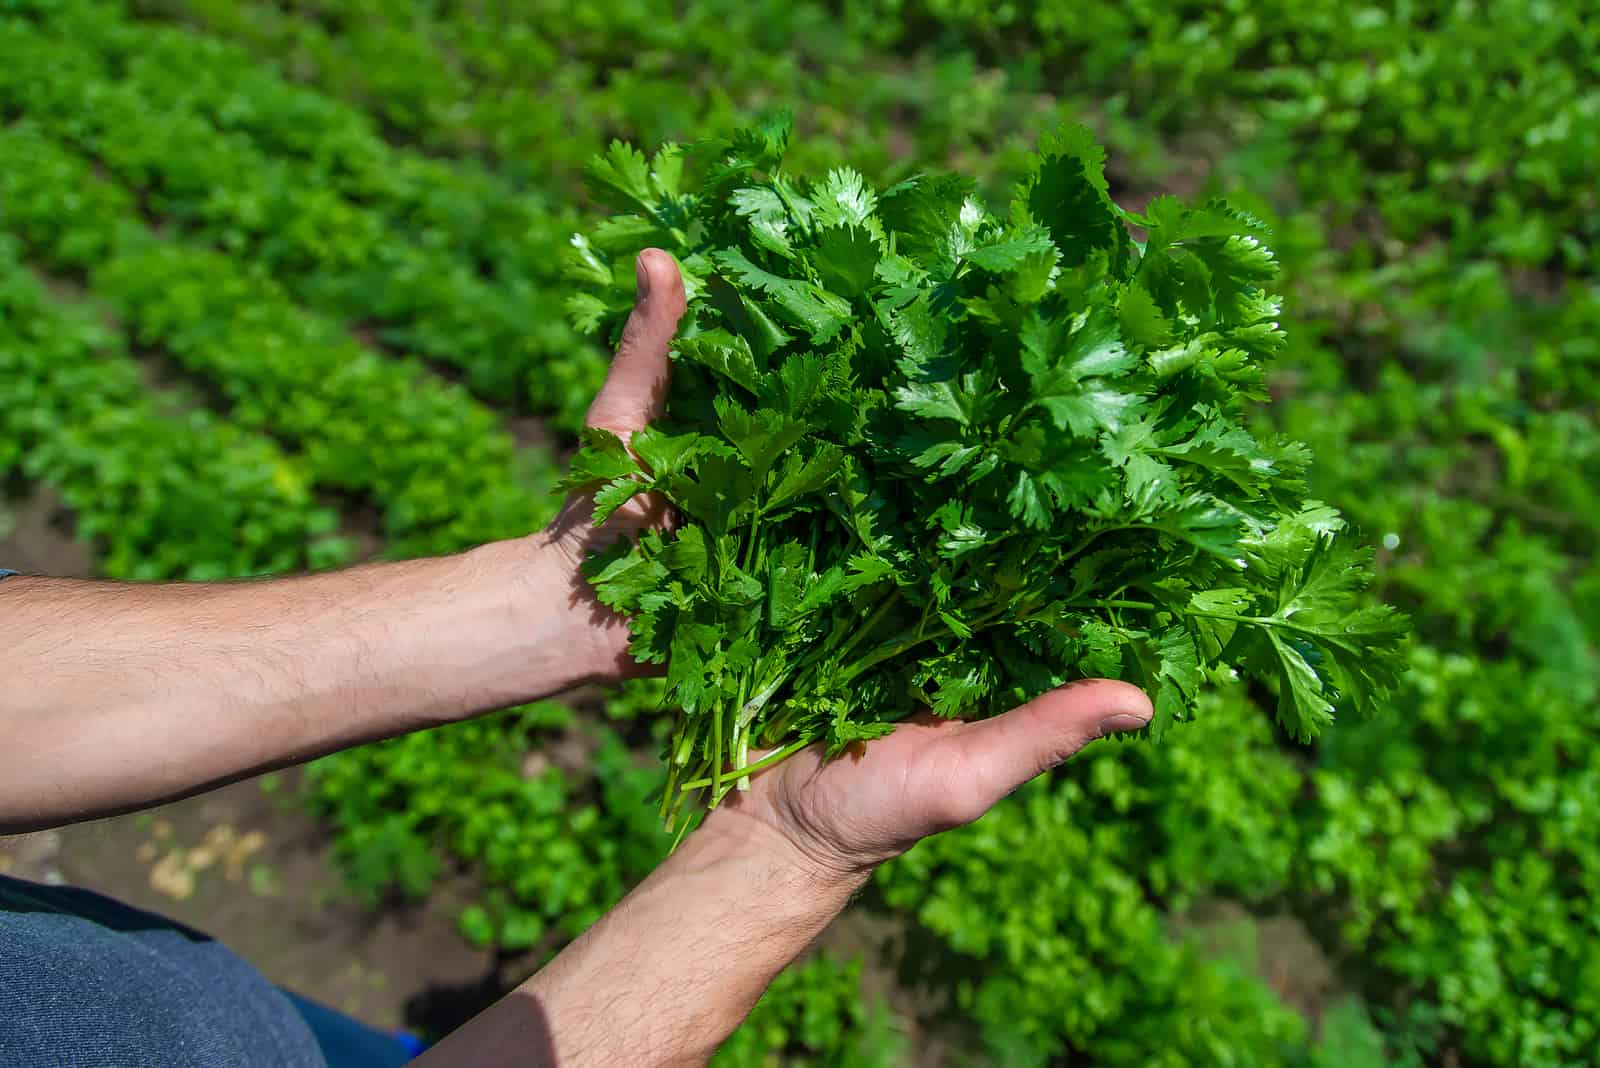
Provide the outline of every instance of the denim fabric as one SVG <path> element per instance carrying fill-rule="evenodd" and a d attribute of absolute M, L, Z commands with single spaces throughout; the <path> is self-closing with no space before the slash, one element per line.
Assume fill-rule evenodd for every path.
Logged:
<path fill-rule="evenodd" d="M 10 576 L 18 574 L 18 572 L 7 569 L 0 569 L 0 579 Z"/>
<path fill-rule="evenodd" d="M 68 1064 L 85 1068 L 150 1065 L 297 1068 L 327 1065 L 311 1031 L 285 996 L 242 960 L 206 936 L 82 889 L 44 886 L 0 876 L 0 1065 Z"/>
<path fill-rule="evenodd" d="M 267 1068 L 389 1068 L 405 1063 L 411 1053 L 402 1041 L 276 987 L 223 945 L 192 929 L 80 888 L 46 886 L 0 876 L 0 1065 L 71 1065 L 80 1068 L 263 1066 Z"/>
<path fill-rule="evenodd" d="M 375 1030 L 341 1013 L 289 991 L 283 991 L 311 1029 L 330 1068 L 399 1068 L 422 1052 L 422 1045 L 407 1036 L 396 1036 Z"/>

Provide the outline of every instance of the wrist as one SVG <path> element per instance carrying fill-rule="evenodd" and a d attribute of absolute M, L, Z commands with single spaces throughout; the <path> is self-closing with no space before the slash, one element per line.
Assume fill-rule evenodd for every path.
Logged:
<path fill-rule="evenodd" d="M 703 1065 L 746 1015 L 776 975 L 810 945 L 843 908 L 864 877 L 839 878 L 831 871 L 817 868 L 774 829 L 754 819 L 719 809 L 620 903 L 519 989 L 516 1000 L 501 1013 L 532 1021 L 562 1063 L 601 1064 Z"/>
<path fill-rule="evenodd" d="M 614 683 L 639 671 L 627 650 L 629 634 L 625 620 L 598 602 L 569 552 L 544 532 L 522 538 L 484 545 L 467 553 L 477 581 L 494 590 L 502 605 L 501 618 L 526 667 L 528 700 L 546 696 L 587 684 Z"/>
<path fill-rule="evenodd" d="M 837 913 L 865 883 L 873 866 L 852 863 L 828 850 L 808 847 L 761 817 L 742 808 L 736 796 L 706 817 L 675 855 L 689 854 L 695 863 L 744 863 L 756 869 L 756 876 L 792 891 L 797 899 Z"/>

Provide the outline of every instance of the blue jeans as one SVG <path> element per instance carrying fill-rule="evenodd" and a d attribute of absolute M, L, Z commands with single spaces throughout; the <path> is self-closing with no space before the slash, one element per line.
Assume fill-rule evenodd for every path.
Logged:
<path fill-rule="evenodd" d="M 80 888 L 46 886 L 0 876 L 0 1065 L 71 1065 L 75 1068 L 119 1068 L 148 1065 L 164 1068 L 229 1068 L 251 1066 L 278 1068 L 390 1068 L 404 1064 L 421 1050 L 416 1040 L 379 1031 L 309 1000 L 277 988 L 223 945 L 190 928 Z"/>
<path fill-rule="evenodd" d="M 332 1068 L 384 1067 L 403 1064 L 421 1053 L 425 1047 L 420 1041 L 407 1034 L 392 1034 L 376 1030 L 341 1013 L 284 989 L 285 994 L 312 1032 L 328 1065 Z"/>

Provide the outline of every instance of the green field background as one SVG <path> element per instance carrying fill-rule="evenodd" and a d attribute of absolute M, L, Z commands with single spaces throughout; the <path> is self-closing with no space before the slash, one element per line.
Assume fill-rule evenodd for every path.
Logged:
<path fill-rule="evenodd" d="M 1019 792 L 974 826 L 928 842 L 881 871 L 854 911 L 895 931 L 893 953 L 813 955 L 790 970 L 718 1057 L 718 1065 L 929 1064 L 1069 1065 L 1572 1066 L 1600 1064 L 1600 276 L 1600 12 L 1584 2 L 893 0 L 485 1 L 0 0 L 0 505 L 43 487 L 65 502 L 100 574 L 133 580 L 253 575 L 458 549 L 534 529 L 553 513 L 552 484 L 606 357 L 564 320 L 568 239 L 600 216 L 581 182 L 585 161 L 615 137 L 641 144 L 716 136 L 774 107 L 795 113 L 797 170 L 849 164 L 881 183 L 934 167 L 972 173 L 997 198 L 1037 134 L 1063 121 L 1087 122 L 1107 145 L 1113 196 L 1134 210 L 1159 193 L 1225 195 L 1275 227 L 1290 344 L 1259 420 L 1312 445 L 1315 489 L 1380 545 L 1378 594 L 1414 616 L 1410 675 L 1381 717 L 1340 724 L 1312 748 L 1286 741 L 1243 689 L 1208 695 L 1200 719 L 1157 745 L 1106 745 Z M 469 872 L 482 890 L 458 918 L 462 937 L 542 959 L 585 928 L 661 857 L 666 843 L 644 798 L 655 784 L 656 692 L 645 683 L 616 694 L 583 694 L 340 755 L 313 766 L 305 785 L 352 889 L 373 899 L 426 896 L 443 873 Z M 1335 976 L 1336 997 L 1297 997 L 1295 978 L 1254 967 L 1265 917 L 1293 920 Z M 531 770 L 526 754 L 577 737 L 587 761 Z"/>

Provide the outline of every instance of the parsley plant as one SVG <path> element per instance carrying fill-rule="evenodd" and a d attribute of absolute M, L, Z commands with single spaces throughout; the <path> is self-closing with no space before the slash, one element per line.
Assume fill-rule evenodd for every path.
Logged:
<path fill-rule="evenodd" d="M 588 431 L 562 488 L 595 493 L 597 523 L 638 492 L 662 494 L 683 518 L 674 532 L 651 532 L 592 561 L 590 577 L 602 602 L 630 617 L 636 657 L 667 666 L 668 697 L 677 708 L 662 815 L 673 825 L 694 797 L 714 806 L 747 775 L 820 740 L 835 754 L 927 705 L 939 716 L 989 716 L 1084 675 L 1128 679 L 1153 695 L 1152 737 L 1190 715 L 1208 675 L 1248 674 L 1276 695 L 1277 722 L 1296 739 L 1312 739 L 1342 707 L 1366 711 L 1397 675 L 1405 621 L 1386 606 L 1362 603 L 1371 553 L 1351 545 L 1337 510 L 1305 496 L 1306 448 L 1247 429 L 1247 406 L 1265 398 L 1264 369 L 1283 342 L 1274 258 L 1261 223 L 1218 202 L 1192 207 L 1162 196 L 1138 216 L 1109 197 L 1101 149 L 1082 127 L 1044 137 L 1005 214 L 994 214 L 959 175 L 925 175 L 877 192 L 847 168 L 810 183 L 781 170 L 790 126 L 777 120 L 687 152 L 670 144 L 650 159 L 619 143 L 591 167 L 596 190 L 623 213 L 576 238 L 574 318 L 586 329 L 617 329 L 632 303 L 632 254 L 653 244 L 677 255 L 690 293 L 666 419 L 625 444 L 609 432 Z"/>

